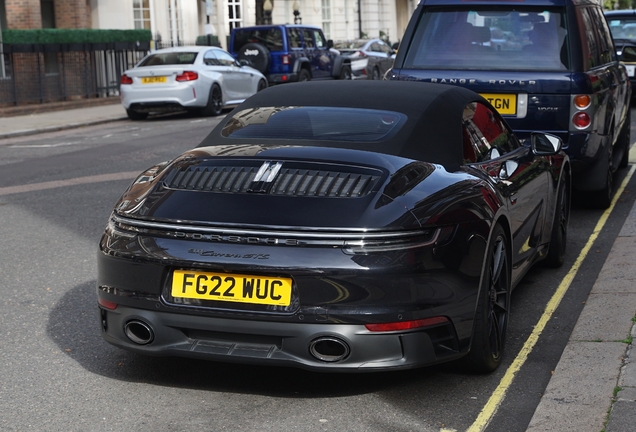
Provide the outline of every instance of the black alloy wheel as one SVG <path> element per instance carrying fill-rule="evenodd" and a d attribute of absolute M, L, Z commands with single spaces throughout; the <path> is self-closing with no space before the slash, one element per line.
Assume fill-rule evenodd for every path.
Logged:
<path fill-rule="evenodd" d="M 496 224 L 492 234 L 486 257 L 487 261 L 485 271 L 482 277 L 470 351 L 465 358 L 466 367 L 473 372 L 482 373 L 494 371 L 500 364 L 503 356 L 510 311 L 511 270 L 507 248 L 507 237 L 501 225 Z"/>
<path fill-rule="evenodd" d="M 211 88 L 207 106 L 201 110 L 201 115 L 206 116 L 216 116 L 221 114 L 222 110 L 223 101 L 222 100 L 222 92 L 220 87 L 216 83 Z"/>
<path fill-rule="evenodd" d="M 257 92 L 259 92 L 263 90 L 268 87 L 267 82 L 264 80 L 260 80 L 257 87 Z"/>
<path fill-rule="evenodd" d="M 561 182 L 559 189 L 555 212 L 552 229 L 549 250 L 545 262 L 547 266 L 556 268 L 561 266 L 564 260 L 567 243 L 567 234 L 570 214 L 571 200 L 571 192 L 569 178 L 565 175 Z"/>

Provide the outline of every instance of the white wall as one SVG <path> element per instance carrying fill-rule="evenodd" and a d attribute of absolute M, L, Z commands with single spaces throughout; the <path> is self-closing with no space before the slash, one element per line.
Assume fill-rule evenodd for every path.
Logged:
<path fill-rule="evenodd" d="M 331 0 L 331 40 L 344 40 L 357 39 L 359 35 L 358 22 L 358 2 L 361 6 L 362 16 L 362 30 L 371 38 L 379 38 L 380 30 L 387 33 L 392 43 L 400 39 L 410 16 L 417 5 L 418 0 Z M 92 25 L 95 29 L 134 29 L 132 0 L 90 0 Z M 205 34 L 206 14 L 205 2 L 199 0 L 180 0 L 183 19 L 183 41 L 194 43 L 197 36 Z M 153 26 L 153 35 L 159 31 L 163 42 L 169 42 L 171 37 L 169 31 L 168 0 L 150 0 Z M 214 28 L 221 44 L 225 47 L 226 38 L 229 34 L 228 11 L 227 0 L 213 0 L 214 14 L 210 16 L 210 22 Z M 307 24 L 322 27 L 322 0 L 298 0 L 303 24 Z M 276 24 L 290 24 L 294 23 L 293 0 L 274 0 L 272 20 Z M 255 0 L 243 0 L 243 26 L 255 25 Z M 400 27 L 405 27 L 398 29 L 398 7 L 400 11 Z"/>
<path fill-rule="evenodd" d="M 132 0 L 91 0 L 91 15 L 92 29 L 134 29 L 133 4 Z M 205 5 L 200 0 L 180 0 L 180 6 L 182 15 L 183 41 L 194 43 L 198 35 L 203 34 L 203 25 L 205 21 Z M 162 39 L 165 43 L 171 40 L 169 21 L 168 0 L 151 0 L 151 17 L 153 37 L 157 32 L 161 34 Z M 204 5 L 201 10 L 199 3 Z M 199 20 L 202 14 L 203 21 Z"/>

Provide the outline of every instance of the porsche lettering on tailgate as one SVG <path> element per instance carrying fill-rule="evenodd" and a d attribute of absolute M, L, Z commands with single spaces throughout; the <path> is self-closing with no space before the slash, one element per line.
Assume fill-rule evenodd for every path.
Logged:
<path fill-rule="evenodd" d="M 288 278 L 266 277 L 238 274 L 222 274 L 194 271 L 175 270 L 173 274 L 172 288 L 171 293 L 173 297 L 235 302 L 281 306 L 287 306 L 291 303 L 292 280 Z"/>

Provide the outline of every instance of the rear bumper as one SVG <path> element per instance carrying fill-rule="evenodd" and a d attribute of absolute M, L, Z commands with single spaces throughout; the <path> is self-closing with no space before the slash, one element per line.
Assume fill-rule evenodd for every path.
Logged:
<path fill-rule="evenodd" d="M 447 348 L 457 344 L 453 337 L 454 331 L 452 325 L 448 323 L 408 332 L 372 333 L 364 325 L 300 323 L 285 323 L 262 321 L 251 321 L 177 314 L 119 306 L 114 310 L 100 309 L 103 339 L 115 346 L 138 353 L 156 356 L 182 356 L 237 363 L 289 366 L 312 370 L 334 372 L 366 372 L 405 369 L 448 361 L 461 357 L 460 351 Z M 310 344 L 318 338 L 335 338 L 350 349 L 345 358 L 336 362 L 325 362 L 310 354 Z M 131 319 L 140 321 L 151 327 L 153 340 L 143 346 L 133 342 L 126 336 L 124 328 Z"/>
<path fill-rule="evenodd" d="M 189 108 L 184 106 L 179 103 L 173 102 L 151 102 L 147 103 L 134 103 L 130 105 L 127 109 L 137 112 L 170 112 L 181 111 Z"/>
<path fill-rule="evenodd" d="M 152 107 L 156 110 L 162 107 L 170 107 L 179 106 L 185 108 L 190 108 L 203 107 L 207 102 L 208 93 L 203 90 L 188 84 L 184 84 L 168 89 L 153 88 L 149 85 L 150 88 L 130 88 L 126 86 L 121 86 L 121 102 L 125 109 L 132 109 L 144 107 Z"/>
<path fill-rule="evenodd" d="M 271 74 L 267 76 L 269 84 L 277 84 L 291 82 L 297 82 L 298 80 L 298 74 L 296 73 L 285 73 L 281 74 Z"/>

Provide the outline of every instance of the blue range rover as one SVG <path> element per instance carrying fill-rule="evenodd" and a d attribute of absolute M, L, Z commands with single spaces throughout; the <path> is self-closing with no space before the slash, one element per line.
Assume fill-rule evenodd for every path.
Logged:
<path fill-rule="evenodd" d="M 617 59 L 612 38 L 601 8 L 597 2 L 590 0 L 471 0 L 422 0 L 410 21 L 388 79 L 432 82 L 459 85 L 481 93 L 498 110 L 521 138 L 527 137 L 531 131 L 544 131 L 560 136 L 572 163 L 574 189 L 585 193 L 587 203 L 603 209 L 611 204 L 614 171 L 618 168 L 627 165 L 630 142 L 630 106 L 631 88 L 625 66 Z"/>

